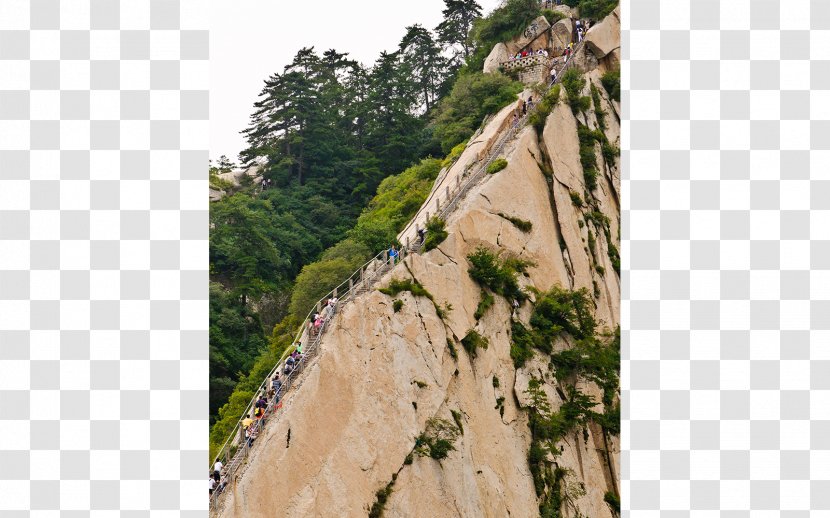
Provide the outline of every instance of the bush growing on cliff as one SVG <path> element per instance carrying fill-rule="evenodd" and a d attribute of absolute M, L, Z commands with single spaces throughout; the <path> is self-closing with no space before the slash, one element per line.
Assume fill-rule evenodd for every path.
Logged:
<path fill-rule="evenodd" d="M 536 345 L 532 333 L 525 328 L 520 322 L 514 321 L 511 327 L 511 342 L 510 355 L 516 368 L 522 367 L 533 355 L 533 348 Z"/>
<path fill-rule="evenodd" d="M 579 124 L 577 129 L 580 145 L 580 160 L 583 170 L 584 179 L 586 188 L 589 192 L 595 190 L 597 186 L 597 177 L 598 175 L 595 142 L 603 142 L 604 135 L 598 130 L 591 130 L 585 125 Z"/>
<path fill-rule="evenodd" d="M 494 304 L 495 299 L 491 294 L 484 290 L 481 290 L 481 299 L 477 307 L 474 317 L 477 320 L 481 319 L 489 308 Z"/>
<path fill-rule="evenodd" d="M 460 341 L 472 359 L 476 357 L 478 349 L 487 349 L 489 345 L 488 339 L 482 336 L 476 330 L 470 330 L 466 336 Z"/>
<path fill-rule="evenodd" d="M 499 216 L 509 221 L 517 228 L 523 232 L 527 233 L 532 230 L 532 222 L 508 215 L 500 212 Z"/>
<path fill-rule="evenodd" d="M 604 88 L 612 99 L 620 103 L 620 70 L 618 67 L 617 69 L 608 71 L 601 76 L 601 82 Z"/>
<path fill-rule="evenodd" d="M 440 418 L 434 417 L 427 421 L 426 429 L 416 439 L 416 443 L 413 451 L 420 456 L 425 457 L 430 457 L 437 460 L 441 460 L 447 457 L 450 451 L 455 450 L 454 443 L 460 433 L 458 428 L 448 421 Z"/>
<path fill-rule="evenodd" d="M 559 84 L 556 84 L 548 91 L 544 95 L 534 111 L 528 116 L 528 121 L 537 131 L 541 133 L 548 117 L 556 105 L 559 101 L 560 93 L 561 89 Z"/>
<path fill-rule="evenodd" d="M 541 295 L 537 300 L 530 322 L 534 329 L 538 331 L 544 339 L 551 341 L 563 333 L 567 333 L 577 339 L 593 337 L 596 330 L 596 321 L 593 315 L 594 306 L 590 295 L 585 288 L 573 291 L 554 286 L 551 290 Z"/>
<path fill-rule="evenodd" d="M 590 107 L 591 101 L 590 97 L 580 95 L 586 84 L 583 74 L 579 69 L 572 67 L 567 70 L 562 76 L 561 83 L 567 93 L 568 101 L 574 115 L 585 111 Z"/>
<path fill-rule="evenodd" d="M 507 258 L 503 260 L 493 253 L 483 247 L 478 247 L 475 252 L 467 256 L 470 263 L 469 273 L 472 279 L 496 293 L 510 299 L 515 299 L 520 302 L 526 300 L 527 296 L 518 285 L 517 274 L 525 273 L 528 267 L 534 265 L 529 261 L 522 260 L 515 258 Z"/>
<path fill-rule="evenodd" d="M 376 500 L 369 511 L 368 518 L 378 518 L 382 517 L 386 502 L 393 491 L 394 481 L 394 477 L 384 488 L 379 489 L 376 493 Z"/>
<path fill-rule="evenodd" d="M 427 222 L 425 226 L 427 232 L 424 243 L 424 250 L 428 251 L 438 247 L 446 238 L 449 235 L 445 229 L 445 221 L 433 215 Z"/>
<path fill-rule="evenodd" d="M 621 512 L 621 503 L 619 498 L 614 492 L 607 491 L 604 496 L 604 500 L 612 511 L 615 516 L 619 516 Z"/>
<path fill-rule="evenodd" d="M 487 168 L 487 174 L 494 174 L 506 168 L 508 164 L 507 160 L 503 158 L 498 158 L 489 164 Z"/>
<path fill-rule="evenodd" d="M 434 301 L 433 297 L 421 284 L 410 279 L 392 279 L 386 288 L 379 288 L 379 292 L 393 297 L 404 291 L 409 291 L 415 296 L 422 296 Z"/>
<path fill-rule="evenodd" d="M 450 152 L 442 162 L 442 167 L 449 167 L 459 158 L 466 148 L 467 144 L 466 140 L 453 147 Z"/>

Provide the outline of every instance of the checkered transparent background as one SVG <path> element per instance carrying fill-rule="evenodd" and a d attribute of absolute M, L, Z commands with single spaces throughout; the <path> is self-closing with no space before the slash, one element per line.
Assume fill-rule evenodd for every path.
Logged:
<path fill-rule="evenodd" d="M 624 331 L 623 392 L 623 503 L 630 516 L 808 517 L 830 515 L 830 239 L 830 1 L 826 0 L 629 0 L 623 2 L 624 108 L 623 158 L 625 171 L 623 266 L 625 271 L 622 316 Z"/>
<path fill-rule="evenodd" d="M 0 514 L 3 518 L 206 516 L 205 466 L 207 457 L 207 196 L 204 177 L 208 158 L 208 10 L 202 0 L 4 0 L 0 1 L 0 439 Z"/>
<path fill-rule="evenodd" d="M 204 170 L 207 159 L 208 10 L 203 0 L 1 0 L 0 5 L 0 438 L 0 514 L 4 517 L 205 516 L 204 467 L 207 437 L 207 226 Z M 830 505 L 830 216 L 830 2 L 823 0 L 623 0 L 624 171 L 624 348 L 623 505 L 637 516 L 824 516 Z"/>

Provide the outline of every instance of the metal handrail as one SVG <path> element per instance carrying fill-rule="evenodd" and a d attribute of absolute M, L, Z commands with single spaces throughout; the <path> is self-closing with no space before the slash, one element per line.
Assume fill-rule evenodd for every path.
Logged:
<path fill-rule="evenodd" d="M 388 250 L 384 250 L 365 263 L 343 282 L 331 290 L 313 306 L 299 328 L 291 345 L 283 354 L 272 370 L 255 391 L 251 400 L 212 462 L 210 467 L 211 471 L 217 460 L 223 460 L 224 479 L 230 479 L 243 464 L 248 455 L 249 446 L 242 433 L 244 420 L 254 417 L 253 411 L 259 398 L 268 394 L 269 385 L 275 374 L 285 369 L 285 361 L 299 343 L 302 347 L 302 356 L 298 364 L 281 380 L 282 384 L 279 390 L 270 398 L 264 415 L 257 423 L 257 429 L 261 430 L 270 415 L 276 412 L 277 406 L 316 353 L 324 332 L 342 304 L 352 299 L 357 293 L 369 288 L 386 271 L 387 267 L 396 263 L 388 256 Z M 313 314 L 320 311 L 324 302 L 334 297 L 339 299 L 333 310 L 323 322 L 319 330 L 312 332 L 309 325 Z M 211 499 L 211 509 L 215 508 L 222 493 L 216 491 Z M 406 250 L 400 250 L 400 261 L 406 254 Z"/>

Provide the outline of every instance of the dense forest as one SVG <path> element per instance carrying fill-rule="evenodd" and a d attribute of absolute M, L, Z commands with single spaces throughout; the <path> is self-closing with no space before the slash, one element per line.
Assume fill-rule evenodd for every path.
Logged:
<path fill-rule="evenodd" d="M 265 190 L 249 181 L 235 188 L 221 182 L 216 173 L 229 171 L 236 165 L 225 157 L 211 165 L 211 182 L 230 194 L 210 206 L 210 380 L 211 450 L 223 442 L 259 384 L 287 346 L 311 304 L 378 251 L 390 245 L 426 197 L 444 162 L 448 163 L 487 116 L 514 100 L 523 86 L 502 74 L 482 74 L 480 66 L 494 44 L 517 35 L 542 11 L 539 0 L 510 0 L 484 18 L 476 0 L 444 0 L 443 21 L 432 30 L 416 24 L 407 28 L 396 50 L 382 52 L 370 67 L 350 59 L 346 53 L 303 47 L 283 70 L 267 78 L 244 133 L 249 147 L 239 155 L 240 165 L 263 164 L 262 176 L 269 181 Z M 602 10 L 617 3 L 606 0 L 566 0 L 565 4 Z"/>

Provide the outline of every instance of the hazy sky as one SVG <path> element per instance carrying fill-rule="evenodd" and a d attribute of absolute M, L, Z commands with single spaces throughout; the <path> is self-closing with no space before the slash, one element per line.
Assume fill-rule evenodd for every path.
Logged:
<path fill-rule="evenodd" d="M 265 79 L 274 72 L 279 72 L 291 61 L 298 50 L 305 46 L 314 46 L 320 53 L 332 47 L 366 64 L 371 64 L 382 50 L 394 50 L 404 34 L 406 26 L 418 23 L 432 29 L 441 22 L 444 0 L 389 1 L 373 0 L 327 0 L 305 1 L 271 0 L 212 0 L 212 24 L 210 32 L 211 81 L 210 92 L 211 142 L 210 156 L 213 160 L 224 154 L 234 160 L 246 144 L 239 132 L 247 126 L 249 116 Z M 478 0 L 485 12 L 489 12 L 499 0 Z"/>

